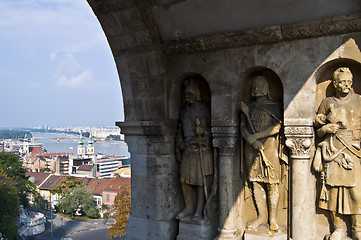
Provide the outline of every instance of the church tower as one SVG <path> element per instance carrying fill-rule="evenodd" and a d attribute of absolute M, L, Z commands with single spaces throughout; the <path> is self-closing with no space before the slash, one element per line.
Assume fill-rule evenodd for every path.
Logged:
<path fill-rule="evenodd" d="M 30 145 L 29 140 L 27 136 L 27 134 L 25 134 L 23 142 L 23 148 L 25 155 L 29 154 L 30 150 L 30 146 L 28 145 Z"/>
<path fill-rule="evenodd" d="M 92 138 L 92 134 L 90 132 L 90 134 L 87 147 L 87 154 L 92 155 L 94 154 L 94 142 Z"/>
<path fill-rule="evenodd" d="M 80 132 L 80 137 L 78 143 L 77 154 L 80 155 L 84 155 L 85 153 L 85 148 L 82 135 L 82 132 Z"/>

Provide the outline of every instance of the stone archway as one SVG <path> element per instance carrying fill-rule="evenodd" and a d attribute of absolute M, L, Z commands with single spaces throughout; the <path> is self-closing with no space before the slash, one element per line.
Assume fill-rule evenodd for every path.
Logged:
<path fill-rule="evenodd" d="M 103 28 L 113 53 L 121 81 L 124 100 L 125 122 L 117 124 L 126 136 L 132 158 L 132 212 L 127 230 L 127 238 L 132 239 L 175 239 L 178 233 L 178 223 L 175 219 L 180 203 L 178 168 L 174 155 L 174 138 L 179 111 L 173 109 L 179 106 L 179 100 L 175 100 L 179 95 L 179 76 L 187 72 L 197 72 L 209 81 L 211 92 L 213 145 L 219 151 L 220 175 L 220 209 L 219 238 L 240 239 L 244 230 L 244 225 L 237 211 L 243 203 L 237 199 L 240 184 L 239 161 L 239 121 L 238 117 L 240 89 L 244 81 L 238 81 L 243 70 L 255 66 L 264 66 L 274 71 L 282 81 L 284 89 L 285 129 L 294 162 L 294 177 L 301 171 L 307 171 L 312 148 L 313 133 L 312 120 L 314 112 L 314 104 L 308 96 L 302 96 L 302 92 L 312 92 L 317 84 L 309 80 L 315 68 L 320 65 L 329 54 L 329 49 L 336 49 L 345 35 L 361 31 L 359 16 L 294 24 L 286 21 L 281 25 L 238 33 L 215 35 L 185 40 L 162 42 L 152 10 L 154 3 L 187 4 L 192 1 L 98 0 L 88 0 Z M 315 236 L 314 206 L 301 204 L 310 196 L 301 191 L 294 189 L 292 229 L 292 239 L 310 239 Z M 301 178 L 294 178 L 292 183 L 301 189 L 313 184 L 312 180 L 305 181 Z M 300 204 L 305 208 L 296 208 Z M 321 25 L 330 27 L 317 28 Z M 337 23 L 340 27 L 333 27 Z"/>

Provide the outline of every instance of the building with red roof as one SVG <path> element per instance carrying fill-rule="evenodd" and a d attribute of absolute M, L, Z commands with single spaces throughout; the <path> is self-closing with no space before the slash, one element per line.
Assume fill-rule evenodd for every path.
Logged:
<path fill-rule="evenodd" d="M 107 205 L 109 206 L 114 204 L 114 201 L 115 197 L 120 190 L 123 185 L 129 185 L 131 184 L 131 180 L 130 178 L 126 178 L 118 177 L 110 180 L 110 181 L 107 185 L 103 190 L 102 196 L 103 198 L 103 204 Z"/>

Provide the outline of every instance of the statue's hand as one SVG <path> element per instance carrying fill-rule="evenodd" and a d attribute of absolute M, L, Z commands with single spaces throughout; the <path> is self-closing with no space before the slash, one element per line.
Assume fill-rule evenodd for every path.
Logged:
<path fill-rule="evenodd" d="M 322 147 L 319 146 L 316 151 L 316 153 L 313 160 L 312 166 L 315 172 L 321 172 L 323 171 L 322 158 Z"/>
<path fill-rule="evenodd" d="M 314 159 L 313 163 L 313 167 L 314 171 L 320 173 L 318 172 L 322 172 L 323 168 L 322 162 L 315 159 Z"/>
<path fill-rule="evenodd" d="M 252 146 L 255 150 L 260 151 L 264 149 L 262 142 L 261 142 L 257 140 L 252 144 Z"/>
<path fill-rule="evenodd" d="M 326 115 L 322 114 L 317 114 L 315 119 L 315 123 L 318 125 L 322 125 L 326 124 Z"/>
<path fill-rule="evenodd" d="M 254 134 L 250 134 L 246 139 L 247 142 L 251 145 L 253 145 L 258 139 L 258 137 L 256 133 Z"/>
<path fill-rule="evenodd" d="M 338 124 L 330 123 L 325 125 L 322 128 L 322 130 L 326 133 L 336 133 L 338 131 L 339 127 L 339 125 Z"/>

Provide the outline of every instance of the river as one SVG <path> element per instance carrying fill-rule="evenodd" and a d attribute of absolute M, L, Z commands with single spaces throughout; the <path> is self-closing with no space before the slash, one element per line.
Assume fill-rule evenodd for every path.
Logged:
<path fill-rule="evenodd" d="M 31 132 L 32 136 L 36 139 L 34 143 L 42 143 L 45 149 L 49 152 L 55 153 L 56 152 L 69 152 L 77 155 L 77 148 L 79 139 L 78 135 L 62 133 L 57 133 L 35 132 Z M 123 141 L 95 141 L 94 145 L 95 153 L 99 153 L 109 155 L 114 154 L 116 155 L 129 157 L 130 155 L 128 151 L 128 145 Z M 88 138 L 83 138 L 84 145 L 87 146 Z M 61 138 L 58 143 L 57 138 Z"/>

